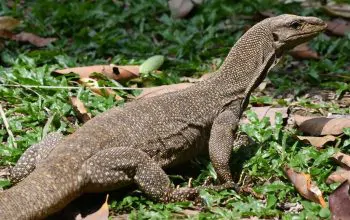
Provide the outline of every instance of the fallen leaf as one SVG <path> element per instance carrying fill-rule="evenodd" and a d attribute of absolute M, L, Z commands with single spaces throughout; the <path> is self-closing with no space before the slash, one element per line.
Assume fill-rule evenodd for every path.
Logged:
<path fill-rule="evenodd" d="M 164 62 L 164 56 L 160 55 L 156 55 L 149 58 L 140 65 L 140 73 L 148 74 L 149 73 L 158 69 Z"/>
<path fill-rule="evenodd" d="M 178 91 L 185 89 L 193 85 L 198 82 L 205 80 L 209 78 L 213 75 L 212 73 L 208 73 L 203 75 L 198 79 L 190 78 L 186 77 L 182 77 L 181 79 L 182 81 L 186 81 L 189 83 L 182 83 L 167 85 L 160 86 L 154 87 L 144 88 L 140 94 L 138 95 L 136 99 L 141 99 L 148 98 L 161 95 L 166 93 Z"/>
<path fill-rule="evenodd" d="M 56 38 L 43 38 L 31 33 L 24 32 L 20 32 L 22 33 L 17 34 L 12 37 L 12 40 L 14 40 L 22 42 L 28 42 L 38 47 L 42 47 L 46 46 L 51 43 L 57 40 Z"/>
<path fill-rule="evenodd" d="M 294 58 L 303 59 L 320 59 L 320 58 L 317 52 L 313 50 L 309 47 L 307 43 L 304 43 L 297 46 L 292 50 L 291 49 L 290 53 Z"/>
<path fill-rule="evenodd" d="M 294 115 L 294 119 L 300 130 L 305 133 L 309 134 L 313 136 L 326 135 L 339 135 L 343 133 L 343 129 L 346 128 L 350 127 L 350 119 L 345 117 L 341 118 L 337 118 L 315 117 L 310 117 L 306 116 Z"/>
<path fill-rule="evenodd" d="M 124 99 L 115 93 L 112 89 L 108 88 L 99 88 L 99 86 L 97 80 L 90 78 L 81 78 L 77 81 L 81 84 L 85 86 L 95 93 L 99 95 L 103 96 L 104 94 L 111 95 L 115 96 L 115 99 L 121 101 L 119 100 L 124 100 Z"/>
<path fill-rule="evenodd" d="M 111 220 L 129 220 L 130 218 L 129 219 L 129 214 L 120 214 L 122 215 L 113 216 L 112 215 Z"/>
<path fill-rule="evenodd" d="M 260 83 L 260 85 L 255 89 L 260 92 L 264 91 L 269 83 L 267 80 L 264 80 L 264 81 Z"/>
<path fill-rule="evenodd" d="M 328 117 L 331 118 L 338 118 L 342 119 L 347 118 L 345 119 L 350 119 L 350 115 L 346 115 L 334 114 L 329 114 Z"/>
<path fill-rule="evenodd" d="M 327 31 L 332 34 L 334 35 L 341 36 L 346 36 L 344 35 L 348 32 L 350 32 L 350 23 L 342 19 L 338 19 L 340 18 L 330 21 L 326 22 L 327 24 Z"/>
<path fill-rule="evenodd" d="M 349 167 L 350 169 L 350 155 L 345 154 L 340 152 L 336 152 L 338 153 L 335 153 L 332 157 L 338 164 Z"/>
<path fill-rule="evenodd" d="M 11 39 L 13 38 L 15 34 L 14 34 L 10 31 L 4 29 L 0 29 L 0 37 L 6 39 Z"/>
<path fill-rule="evenodd" d="M 331 219 L 334 220 L 342 220 L 349 219 L 350 213 L 350 202 L 349 187 L 349 183 L 350 182 L 346 181 L 340 185 L 329 197 L 329 205 L 331 213 Z"/>
<path fill-rule="evenodd" d="M 12 17 L 8 16 L 3 16 L 1 17 L 0 18 L 0 30 L 8 30 L 8 31 L 12 30 L 17 27 L 20 23 L 20 21 Z"/>
<path fill-rule="evenodd" d="M 1 165 L 0 170 L 0 179 L 5 179 L 9 177 L 10 175 L 10 167 L 2 167 Z"/>
<path fill-rule="evenodd" d="M 6 16 L 2 16 L 4 17 L 0 17 L 0 38 L 4 38 L 0 40 L 0 50 L 2 50 L 5 46 L 5 44 L 3 39 L 11 39 L 15 35 L 10 31 L 13 29 L 18 26 L 18 25 L 20 22 L 19 20 L 15 19 L 12 17 Z"/>
<path fill-rule="evenodd" d="M 268 18 L 273 17 L 277 15 L 274 11 L 270 10 L 265 10 L 267 11 L 259 11 L 259 15 L 260 15 L 264 18 Z"/>
<path fill-rule="evenodd" d="M 275 117 L 276 113 L 280 113 L 282 114 L 282 118 L 287 118 L 288 116 L 288 108 L 286 107 L 277 108 L 269 106 L 264 106 L 262 107 L 251 107 L 250 110 L 256 113 L 259 120 L 263 119 L 265 117 L 269 117 L 271 125 L 275 125 Z M 246 124 L 251 122 L 245 117 L 240 120 L 240 124 Z"/>
<path fill-rule="evenodd" d="M 241 186 L 240 190 L 246 194 L 249 194 L 254 197 L 260 200 L 263 200 L 264 199 L 264 195 L 259 193 L 255 192 L 253 188 L 247 185 L 245 186 Z"/>
<path fill-rule="evenodd" d="M 215 75 L 215 73 L 213 72 L 209 72 L 211 73 L 207 73 L 201 76 L 200 79 L 201 81 L 206 80 Z"/>
<path fill-rule="evenodd" d="M 17 27 L 20 22 L 20 21 L 11 17 L 4 16 L 6 17 L 0 17 L 0 37 L 2 38 L 9 39 L 22 42 L 28 42 L 38 47 L 43 47 L 57 40 L 56 38 L 43 38 L 31 33 L 24 32 L 18 33 L 20 34 L 15 34 L 11 32 L 10 31 L 16 27 Z"/>
<path fill-rule="evenodd" d="M 336 183 L 334 182 L 342 183 L 347 180 L 350 181 L 350 168 L 348 167 L 338 167 L 336 171 L 332 172 L 328 177 L 326 181 L 327 184 Z"/>
<path fill-rule="evenodd" d="M 284 171 L 289 179 L 295 187 L 300 194 L 305 198 L 320 204 L 323 208 L 327 206 L 322 195 L 322 193 L 319 189 L 311 179 L 311 177 L 309 174 L 301 173 L 295 171 L 291 168 L 285 166 Z"/>
<path fill-rule="evenodd" d="M 322 148 L 326 143 L 335 141 L 337 139 L 333 136 L 331 135 L 327 135 L 322 137 L 302 136 L 297 136 L 298 139 L 305 142 L 310 144 L 318 148 Z"/>
<path fill-rule="evenodd" d="M 186 77 L 180 77 L 180 81 L 183 82 L 195 83 L 198 82 L 203 81 L 208 79 L 214 75 L 214 72 L 209 72 L 211 73 L 206 73 L 201 76 L 200 78 Z"/>
<path fill-rule="evenodd" d="M 335 4 L 331 5 L 327 5 L 322 7 L 327 13 L 331 15 L 336 16 L 347 18 L 350 18 L 350 5 L 348 4 Z"/>
<path fill-rule="evenodd" d="M 169 8 L 173 17 L 176 18 L 183 18 L 187 16 L 195 6 L 200 4 L 204 1 L 202 0 L 169 0 L 168 2 Z"/>
<path fill-rule="evenodd" d="M 121 66 L 110 64 L 112 65 L 100 65 L 90 66 L 80 67 L 70 68 L 57 70 L 53 71 L 56 73 L 63 74 L 73 73 L 72 72 L 77 74 L 82 78 L 87 78 L 91 77 L 91 74 L 96 73 L 100 73 L 104 75 L 109 78 L 116 80 L 126 80 L 138 77 L 139 75 L 139 66 L 135 65 L 131 65 Z"/>
<path fill-rule="evenodd" d="M 77 97 L 73 96 L 69 98 L 73 107 L 73 109 L 77 116 L 78 120 L 84 123 L 91 119 L 91 115 L 92 114 L 88 113 L 87 108 L 86 110 L 84 103 Z"/>
<path fill-rule="evenodd" d="M 157 96 L 168 93 L 177 91 L 182 90 L 189 87 L 193 85 L 193 83 L 181 83 L 177 84 L 167 85 L 155 87 L 145 88 L 141 93 L 136 99 L 144 99 L 152 97 Z"/>
<path fill-rule="evenodd" d="M 189 217 L 197 215 L 201 212 L 197 210 L 186 209 L 182 209 L 182 210 L 178 212 L 173 214 L 174 219 L 184 219 L 184 217 Z"/>
<path fill-rule="evenodd" d="M 94 213 L 90 214 L 83 218 L 80 219 L 83 220 L 108 220 L 109 213 L 108 200 L 109 195 L 107 194 L 105 202 L 101 207 L 101 208 Z"/>
<path fill-rule="evenodd" d="M 187 216 L 191 216 L 199 214 L 201 212 L 198 210 L 184 209 L 179 212 L 182 213 Z"/>
<path fill-rule="evenodd" d="M 186 77 L 180 77 L 180 81 L 183 82 L 184 82 L 194 83 L 199 82 L 203 80 L 200 78 Z"/>
<path fill-rule="evenodd" d="M 287 202 L 282 202 L 284 203 L 280 203 L 280 205 L 279 205 L 281 209 L 285 212 L 294 213 L 292 212 L 297 213 L 298 213 L 304 209 L 304 207 L 298 202 L 293 203 Z"/>

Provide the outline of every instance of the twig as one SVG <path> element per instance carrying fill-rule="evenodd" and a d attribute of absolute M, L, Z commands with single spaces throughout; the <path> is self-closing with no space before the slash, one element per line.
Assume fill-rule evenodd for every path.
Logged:
<path fill-rule="evenodd" d="M 29 85 L 24 85 L 6 84 L 0 84 L 0 86 L 9 87 L 16 87 L 31 88 L 48 89 L 79 89 L 83 87 L 73 86 L 47 86 Z M 126 90 L 143 90 L 146 88 L 137 88 L 119 87 L 94 87 L 90 87 L 90 86 L 86 88 L 95 89 L 109 89 Z"/>
<path fill-rule="evenodd" d="M 188 186 L 190 189 L 192 186 L 192 182 L 193 178 L 191 177 L 190 179 L 189 177 Z"/>
<path fill-rule="evenodd" d="M 17 148 L 17 144 L 16 144 L 14 136 L 11 130 L 10 130 L 8 122 L 2 107 L 1 102 L 0 105 L 0 114 L 3 121 L 8 134 L 12 139 L 14 148 Z"/>
<path fill-rule="evenodd" d="M 320 74 L 320 76 L 336 77 L 342 78 L 346 80 L 350 80 L 350 76 L 338 74 L 330 73 L 326 74 Z"/>
<path fill-rule="evenodd" d="M 12 83 L 15 83 L 13 84 L 17 86 L 15 87 L 22 87 L 34 93 L 40 97 L 43 98 L 40 94 L 33 90 L 29 88 L 23 87 L 21 84 L 9 79 L 6 80 L 9 81 Z M 0 85 L 7 85 L 4 83 L 2 83 L 6 81 L 4 79 L 0 77 L 0 81 L 1 83 Z"/>
<path fill-rule="evenodd" d="M 42 136 L 43 137 L 45 137 L 48 133 L 50 126 L 55 116 L 55 112 L 53 115 L 49 117 L 43 129 Z"/>

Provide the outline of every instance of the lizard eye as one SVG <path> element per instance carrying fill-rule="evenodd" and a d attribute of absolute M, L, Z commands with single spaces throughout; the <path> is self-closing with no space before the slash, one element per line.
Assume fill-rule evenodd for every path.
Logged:
<path fill-rule="evenodd" d="M 300 29 L 302 25 L 299 21 L 294 21 L 292 22 L 291 22 L 289 26 L 294 29 Z"/>

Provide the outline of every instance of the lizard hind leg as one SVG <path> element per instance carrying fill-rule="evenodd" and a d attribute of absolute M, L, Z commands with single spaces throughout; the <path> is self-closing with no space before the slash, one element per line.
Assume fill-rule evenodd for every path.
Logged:
<path fill-rule="evenodd" d="M 53 132 L 46 135 L 40 142 L 29 147 L 22 155 L 19 159 L 16 164 L 11 170 L 10 174 L 10 178 L 13 183 L 17 183 L 23 179 L 31 173 L 42 160 L 46 158 L 53 149 L 64 137 L 62 133 L 58 132 Z"/>
<path fill-rule="evenodd" d="M 190 200 L 196 200 L 199 195 L 197 189 L 191 188 L 182 188 L 176 189 L 172 186 L 168 177 L 162 168 L 151 158 L 144 152 L 138 149 L 121 147 L 116 147 L 100 151 L 84 163 L 83 167 L 83 171 L 87 177 L 87 184 L 85 188 L 85 192 L 98 192 L 119 189 L 134 182 L 140 190 L 153 200 L 164 202 L 170 202 Z"/>

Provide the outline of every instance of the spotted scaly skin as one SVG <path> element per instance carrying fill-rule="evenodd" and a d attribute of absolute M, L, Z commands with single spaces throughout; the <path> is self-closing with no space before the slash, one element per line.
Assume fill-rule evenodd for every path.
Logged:
<path fill-rule="evenodd" d="M 232 146 L 237 145 L 234 141 L 239 119 L 248 102 L 251 91 L 259 84 L 285 51 L 312 38 L 325 29 L 325 23 L 316 17 L 303 17 L 292 15 L 282 15 L 277 17 L 266 19 L 254 26 L 243 35 L 231 50 L 220 69 L 209 79 L 181 91 L 129 103 L 122 108 L 113 108 L 95 117 L 71 135 L 51 142 L 47 140 L 40 144 L 46 153 L 39 153 L 39 149 L 29 149 L 20 160 L 13 173 L 13 179 L 18 181 L 22 179 L 18 184 L 0 194 L 0 219 L 41 219 L 62 209 L 71 201 L 84 193 L 119 189 L 131 184 L 136 184 L 146 195 L 155 200 L 166 202 L 172 201 L 195 200 L 198 196 L 198 189 L 190 188 L 175 189 L 163 169 L 177 165 L 189 160 L 202 153 L 208 153 L 220 180 L 225 188 L 234 186 L 229 165 Z"/>

